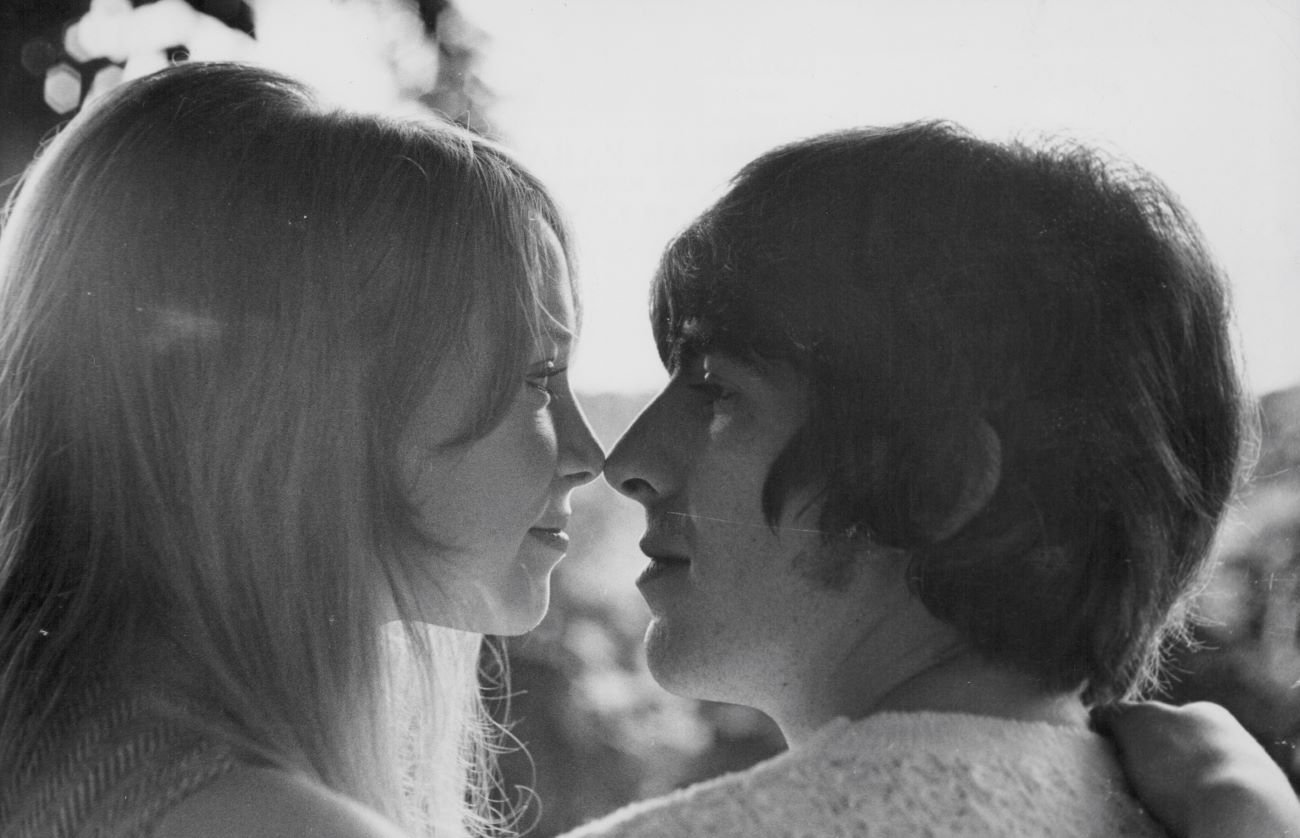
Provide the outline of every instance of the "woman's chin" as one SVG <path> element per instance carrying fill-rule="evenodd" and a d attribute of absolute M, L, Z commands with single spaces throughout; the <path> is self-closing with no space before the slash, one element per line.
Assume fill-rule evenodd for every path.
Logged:
<path fill-rule="evenodd" d="M 516 603 L 511 608 L 500 611 L 491 621 L 491 626 L 475 629 L 481 633 L 502 636 L 518 636 L 531 631 L 537 627 L 546 616 L 549 606 L 549 583 L 544 593 L 527 603 Z"/>
<path fill-rule="evenodd" d="M 507 636 L 518 636 L 533 630 L 545 617 L 549 607 L 550 587 L 549 576 L 542 582 L 534 581 L 528 585 L 528 590 L 509 597 L 481 597 L 474 605 L 464 605 L 437 613 L 424 613 L 419 616 L 419 621 L 458 630 L 488 635 Z"/>

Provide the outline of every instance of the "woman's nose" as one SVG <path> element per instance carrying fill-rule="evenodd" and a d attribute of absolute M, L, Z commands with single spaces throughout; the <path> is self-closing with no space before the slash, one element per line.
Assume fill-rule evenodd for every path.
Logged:
<path fill-rule="evenodd" d="M 591 482 L 601 473 L 605 464 L 605 455 L 578 402 L 573 399 L 560 428 L 561 446 L 559 467 L 562 476 L 577 486 Z"/>

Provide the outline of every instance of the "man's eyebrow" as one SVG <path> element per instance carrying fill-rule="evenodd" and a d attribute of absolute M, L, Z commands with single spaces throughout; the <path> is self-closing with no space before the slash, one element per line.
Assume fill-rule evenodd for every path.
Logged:
<path fill-rule="evenodd" d="M 708 355 L 710 362 L 733 368 L 738 368 L 750 372 L 762 375 L 767 374 L 772 368 L 772 362 L 759 356 L 747 356 L 724 350 L 714 350 L 716 351 L 702 353 Z"/>
<path fill-rule="evenodd" d="M 673 342 L 668 361 L 668 371 L 672 373 L 701 362 L 703 357 L 707 352 L 707 347 L 702 337 L 697 335 L 682 334 Z"/>
<path fill-rule="evenodd" d="M 711 330 L 697 319 L 692 318 L 682 323 L 674 340 L 675 350 L 678 354 L 693 358 L 709 351 L 711 340 Z"/>

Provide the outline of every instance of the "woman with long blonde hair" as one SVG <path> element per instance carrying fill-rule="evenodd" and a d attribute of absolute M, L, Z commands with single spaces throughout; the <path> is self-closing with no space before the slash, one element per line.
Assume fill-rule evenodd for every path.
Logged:
<path fill-rule="evenodd" d="M 489 729 L 475 677 L 482 633 L 517 634 L 534 626 L 547 609 L 548 575 L 564 553 L 569 492 L 599 473 L 603 458 L 564 377 L 578 319 L 565 227 L 541 184 L 495 145 L 434 119 L 398 119 L 332 110 L 295 82 L 249 66 L 185 65 L 119 88 L 81 115 L 42 152 L 10 205 L 0 247 L 0 760 L 0 831 L 5 835 L 473 835 L 494 829 L 487 801 Z"/>

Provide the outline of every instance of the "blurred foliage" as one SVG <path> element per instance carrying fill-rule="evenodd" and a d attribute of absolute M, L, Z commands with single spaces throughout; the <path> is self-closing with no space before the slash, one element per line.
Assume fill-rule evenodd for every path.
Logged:
<path fill-rule="evenodd" d="M 1196 646 L 1178 650 L 1173 663 L 1173 677 L 1164 697 L 1176 703 L 1205 699 L 1225 705 L 1248 728 L 1287 772 L 1294 786 L 1300 791 L 1300 387 L 1265 395 L 1260 404 L 1261 436 L 1258 459 L 1250 480 L 1231 507 L 1216 539 L 1213 573 L 1196 602 Z"/>
<path fill-rule="evenodd" d="M 29 164 L 41 140 L 70 117 L 79 104 L 130 77 L 188 58 L 219 60 L 253 60 L 291 72 L 299 71 L 313 84 L 312 67 L 348 67 L 369 55 L 376 68 L 390 70 L 392 90 L 374 91 L 376 100 L 399 94 L 487 136 L 498 134 L 489 112 L 497 98 L 481 78 L 480 66 L 490 38 L 462 14 L 455 0 L 326 0 L 315 7 L 307 0 L 165 0 L 1 0 L 0 5 L 0 202 L 6 197 L 19 173 Z M 239 47 L 242 41 L 255 42 L 259 36 L 259 6 L 266 13 L 293 6 L 287 22 L 284 13 L 267 19 L 292 27 L 292 32 L 276 31 L 273 44 L 250 52 Z M 400 70 L 396 43 L 427 54 L 410 66 L 430 69 L 415 79 Z M 49 79 L 69 78 L 68 103 L 59 102 L 57 113 L 46 92 Z M 307 63 L 279 53 L 286 45 L 314 59 Z M 346 19 L 350 14 L 355 24 L 343 32 L 325 23 Z M 316 18 L 295 13 L 297 5 L 322 10 Z"/>
<path fill-rule="evenodd" d="M 493 641 L 507 649 L 510 672 L 509 716 L 513 733 L 526 747 L 503 755 L 502 766 L 506 789 L 523 802 L 520 826 L 537 838 L 550 837 L 630 802 L 662 793 L 727 771 L 740 770 L 783 749 L 783 742 L 774 725 L 758 712 L 745 708 L 677 698 L 658 687 L 647 671 L 641 642 L 649 615 L 633 581 L 647 561 L 636 546 L 643 529 L 642 508 L 599 481 L 575 494 L 570 553 L 554 574 L 551 611 L 541 625 L 527 636 Z M 611 445 L 650 397 L 606 394 L 581 398 L 593 428 L 606 446 Z"/>

